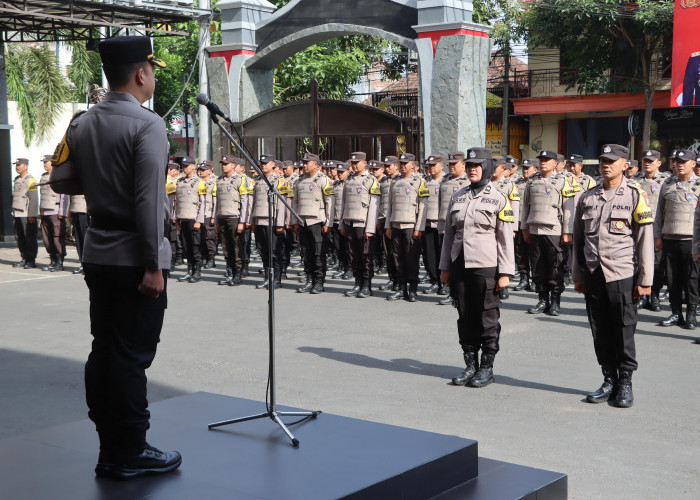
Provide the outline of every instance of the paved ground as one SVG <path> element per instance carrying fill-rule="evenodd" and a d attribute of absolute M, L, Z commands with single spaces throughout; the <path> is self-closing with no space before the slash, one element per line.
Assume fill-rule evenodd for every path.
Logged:
<path fill-rule="evenodd" d="M 570 499 L 613 498 L 698 498 L 700 490 L 699 383 L 700 346 L 691 344 L 695 334 L 679 329 L 662 329 L 654 324 L 664 313 L 642 312 L 637 338 L 639 369 L 634 378 L 635 407 L 627 410 L 582 402 L 585 393 L 598 387 L 601 382 L 582 299 L 570 291 L 563 296 L 563 317 L 530 316 L 523 312 L 534 300 L 534 293 L 514 293 L 502 309 L 502 340 L 495 366 L 497 383 L 481 390 L 449 386 L 449 379 L 463 368 L 456 337 L 456 311 L 436 304 L 438 298 L 425 296 L 416 304 L 385 302 L 383 291 L 365 301 L 341 296 L 349 283 L 331 280 L 326 294 L 315 296 L 296 294 L 290 281 L 277 294 L 278 404 L 282 404 L 476 439 L 482 456 L 568 473 Z M 86 290 L 82 278 L 67 273 L 15 270 L 8 266 L 18 255 L 12 248 L 0 248 L 0 313 L 3 319 L 0 349 L 0 439 L 86 417 L 82 383 L 82 367 L 90 345 Z M 217 287 L 220 269 L 195 285 L 169 282 L 170 303 L 158 356 L 149 372 L 150 398 L 155 401 L 201 390 L 260 400 L 264 400 L 267 369 L 267 293 L 250 287 L 261 279 L 256 275 L 239 288 Z M 73 252 L 66 263 L 69 270 L 76 264 Z M 178 443 L 154 443 L 163 447 L 176 447 Z M 40 250 L 40 262 L 48 262 Z"/>

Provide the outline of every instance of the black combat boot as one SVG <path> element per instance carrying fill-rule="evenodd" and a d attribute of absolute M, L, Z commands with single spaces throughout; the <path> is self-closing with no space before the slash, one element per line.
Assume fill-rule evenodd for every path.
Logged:
<path fill-rule="evenodd" d="M 42 268 L 42 271 L 51 271 L 51 270 L 55 265 L 55 259 L 54 257 L 50 257 L 50 263 Z"/>
<path fill-rule="evenodd" d="M 525 272 L 520 272 L 519 275 L 519 282 L 513 288 L 514 291 L 521 291 L 527 288 L 529 284 L 529 278 L 527 273 Z"/>
<path fill-rule="evenodd" d="M 353 272 L 351 268 L 348 268 L 342 276 L 341 278 L 344 280 L 348 280 L 353 278 Z"/>
<path fill-rule="evenodd" d="M 191 276 L 189 280 L 189 283 L 196 283 L 200 281 L 201 281 L 201 271 L 202 267 L 201 264 L 199 265 L 195 265 Z"/>
<path fill-rule="evenodd" d="M 661 309 L 659 297 L 658 293 L 657 293 L 651 292 L 653 293 L 649 296 L 649 300 L 647 304 L 647 309 L 651 311 L 657 312 L 661 311 Z"/>
<path fill-rule="evenodd" d="M 423 289 L 423 294 L 431 294 L 435 293 L 440 289 L 440 285 L 439 282 L 433 282 L 430 287 L 429 287 L 424 290 Z"/>
<path fill-rule="evenodd" d="M 22 261 L 17 262 L 12 265 L 13 268 L 24 268 L 27 263 L 28 262 L 24 259 L 20 260 Z"/>
<path fill-rule="evenodd" d="M 256 284 L 256 289 L 264 289 L 268 287 L 269 283 L 269 274 L 267 270 L 268 269 L 264 269 L 264 278 L 263 282 L 257 285 Z"/>
<path fill-rule="evenodd" d="M 586 399 L 588 403 L 598 404 L 609 400 L 610 397 L 615 397 L 614 392 L 614 388 L 617 386 L 618 378 L 616 369 L 611 367 L 602 367 L 602 372 L 604 376 L 604 380 L 599 389 L 594 392 L 587 394 Z"/>
<path fill-rule="evenodd" d="M 551 292 L 551 299 L 549 308 L 545 311 L 547 315 L 554 316 L 559 316 L 560 312 L 560 305 L 561 293 L 557 292 Z"/>
<path fill-rule="evenodd" d="M 355 283 L 353 288 L 345 292 L 345 296 L 350 297 L 356 297 L 359 292 L 361 288 L 361 278 L 355 277 Z"/>
<path fill-rule="evenodd" d="M 531 292 L 539 292 L 535 283 L 532 279 L 530 279 L 526 287 L 526 291 Z"/>
<path fill-rule="evenodd" d="M 418 286 L 418 282 L 413 281 L 409 283 L 407 296 L 403 297 L 409 302 L 416 302 L 418 299 L 417 292 Z"/>
<path fill-rule="evenodd" d="M 649 297 L 647 296 L 641 296 L 637 299 L 636 304 L 636 309 L 639 310 L 647 306 Z"/>
<path fill-rule="evenodd" d="M 698 305 L 688 305 L 687 308 L 686 316 L 684 324 L 683 323 L 682 328 L 689 330 L 693 330 L 697 327 L 696 314 Z"/>
<path fill-rule="evenodd" d="M 628 370 L 619 370 L 619 378 L 613 403 L 614 406 L 622 408 L 628 408 L 632 407 L 634 398 L 633 399 L 632 383 L 631 379 L 632 375 L 632 371 Z"/>
<path fill-rule="evenodd" d="M 386 290 L 390 290 L 392 289 L 394 285 L 394 281 L 390 278 L 388 282 L 383 284 L 379 286 L 379 290 L 383 291 Z"/>
<path fill-rule="evenodd" d="M 209 260 L 208 258 L 204 266 L 204 269 L 211 269 L 216 267 L 215 261 L 215 257 L 211 257 Z"/>
<path fill-rule="evenodd" d="M 478 354 L 477 349 L 464 352 L 464 359 L 466 366 L 466 368 L 459 376 L 452 378 L 452 384 L 458 386 L 465 386 L 471 379 L 479 368 Z"/>
<path fill-rule="evenodd" d="M 72 274 L 76 275 L 83 274 L 83 267 L 81 264 L 80 266 L 72 271 Z"/>
<path fill-rule="evenodd" d="M 572 271 L 568 270 L 569 271 L 565 271 L 564 279 L 564 283 L 565 285 L 569 285 L 573 284 Z"/>
<path fill-rule="evenodd" d="M 311 279 L 307 279 L 307 280 L 303 286 L 299 287 L 296 289 L 297 293 L 307 293 L 311 291 L 314 287 L 314 283 Z"/>
<path fill-rule="evenodd" d="M 185 265 L 184 264 L 184 260 L 182 254 L 177 254 L 175 258 L 175 266 Z"/>
<path fill-rule="evenodd" d="M 528 309 L 528 314 L 538 314 L 543 312 L 549 309 L 549 294 L 546 292 L 539 292 L 539 299 L 534 307 Z"/>
<path fill-rule="evenodd" d="M 439 291 L 438 290 L 438 295 L 443 296 L 449 296 L 450 292 L 449 289 L 449 285 L 444 283 L 441 280 L 441 287 Z"/>
<path fill-rule="evenodd" d="M 341 279 L 346 271 L 346 268 L 341 264 L 339 264 L 337 271 L 331 275 L 332 280 L 333 279 Z"/>
<path fill-rule="evenodd" d="M 230 282 L 229 281 L 228 286 L 239 286 L 242 282 L 242 270 L 240 269 L 234 269 L 233 272 Z"/>
<path fill-rule="evenodd" d="M 401 283 L 397 282 L 397 290 L 392 294 L 385 299 L 389 301 L 394 301 L 402 299 L 408 296 L 407 286 L 405 283 Z"/>
<path fill-rule="evenodd" d="M 680 325 L 681 327 L 684 323 L 682 312 L 679 310 L 676 311 L 672 309 L 672 313 L 669 317 L 661 321 L 657 324 L 660 326 L 666 327 Z"/>
<path fill-rule="evenodd" d="M 358 298 L 367 298 L 373 295 L 372 288 L 372 280 L 370 279 L 365 279 L 363 280 L 362 281 L 362 285 L 360 290 L 357 295 Z"/>
<path fill-rule="evenodd" d="M 438 302 L 439 305 L 452 305 L 455 303 L 454 302 L 451 296 L 449 295 L 445 297 Z"/>
<path fill-rule="evenodd" d="M 273 285 L 274 289 L 278 289 L 281 288 L 282 284 L 282 269 L 276 269 L 275 272 L 273 281 Z"/>
<path fill-rule="evenodd" d="M 320 294 L 325 292 L 324 284 L 324 280 L 317 280 L 314 284 L 312 289 L 309 294 Z"/>
<path fill-rule="evenodd" d="M 493 374 L 493 364 L 495 357 L 495 353 L 491 352 L 483 351 L 481 357 L 481 361 L 480 366 L 474 376 L 469 380 L 468 385 L 470 387 L 474 387 L 479 388 L 484 387 L 495 381 Z"/>
<path fill-rule="evenodd" d="M 64 257 L 58 257 L 55 262 L 54 268 L 50 269 L 50 272 L 63 271 L 64 269 Z"/>
<path fill-rule="evenodd" d="M 193 272 L 193 267 L 195 266 L 188 265 L 188 272 L 177 280 L 179 282 L 188 282 L 192 276 Z"/>
<path fill-rule="evenodd" d="M 250 273 L 249 270 L 249 265 L 248 263 L 244 263 L 241 272 L 241 277 L 249 277 Z"/>
<path fill-rule="evenodd" d="M 28 260 L 24 266 L 24 269 L 32 269 L 37 267 L 35 261 L 36 260 Z M 81 267 L 82 269 L 82 266 Z"/>
<path fill-rule="evenodd" d="M 430 281 L 430 277 L 426 274 L 419 278 L 419 283 L 423 284 L 431 282 Z"/>
<path fill-rule="evenodd" d="M 506 288 L 501 289 L 499 293 L 501 300 L 505 300 L 509 299 L 509 291 L 508 287 L 504 287 Z"/>
<path fill-rule="evenodd" d="M 224 279 L 219 281 L 217 285 L 230 285 L 232 278 L 232 270 L 231 268 L 227 266 L 226 268 L 225 277 Z"/>

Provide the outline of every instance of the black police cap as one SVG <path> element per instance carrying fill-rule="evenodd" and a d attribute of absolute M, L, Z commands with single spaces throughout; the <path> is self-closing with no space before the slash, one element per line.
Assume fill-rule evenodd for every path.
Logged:
<path fill-rule="evenodd" d="M 128 64 L 148 61 L 155 66 L 166 68 L 166 63 L 160 60 L 154 58 L 150 38 L 143 36 L 117 36 L 105 40 L 100 43 L 98 47 L 103 65 L 109 65 Z"/>

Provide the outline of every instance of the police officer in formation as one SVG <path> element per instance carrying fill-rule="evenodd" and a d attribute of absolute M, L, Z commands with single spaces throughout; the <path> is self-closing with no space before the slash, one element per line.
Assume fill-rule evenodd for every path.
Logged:
<path fill-rule="evenodd" d="M 425 214 L 426 221 L 422 239 L 422 253 L 426 271 L 431 285 L 423 291 L 424 295 L 439 292 L 443 289 L 443 283 L 439 275 L 439 263 L 443 236 L 438 229 L 440 202 L 440 188 L 444 175 L 444 156 L 435 154 L 428 157 L 426 161 L 427 174 L 426 183 L 429 192 L 429 196 L 426 201 Z"/>
<path fill-rule="evenodd" d="M 644 191 L 627 181 L 623 174 L 627 166 L 629 149 L 616 144 L 604 145 L 601 152 L 599 171 L 603 179 L 603 184 L 582 194 L 576 209 L 574 229 L 574 261 L 573 272 L 576 291 L 585 294 L 586 306 L 593 337 L 596 356 L 603 373 L 604 381 L 600 388 L 586 397 L 589 403 L 599 403 L 610 400 L 615 406 L 626 408 L 633 406 L 633 397 L 631 377 L 637 366 L 634 336 L 637 320 L 636 298 L 650 293 L 653 277 L 653 216 Z"/>
<path fill-rule="evenodd" d="M 222 176 L 218 177 L 216 189 L 217 195 L 216 222 L 215 229 L 221 240 L 226 264 L 226 270 L 224 279 L 219 281 L 218 285 L 238 286 L 242 283 L 245 249 L 245 226 L 249 222 L 253 188 L 244 174 L 237 170 L 236 166 L 245 164 L 242 159 L 229 155 L 224 155 L 221 160 Z"/>
<path fill-rule="evenodd" d="M 324 286 L 327 264 L 326 260 L 329 238 L 333 226 L 334 190 L 330 178 L 321 171 L 320 160 L 318 156 L 307 152 L 303 158 L 304 175 L 297 181 L 294 187 L 293 208 L 303 220 L 303 226 L 298 221 L 294 220 L 294 232 L 299 234 L 301 244 L 304 249 L 304 269 L 306 276 L 306 282 L 296 292 L 317 294 L 325 292 Z"/>
<path fill-rule="evenodd" d="M 204 222 L 202 229 L 201 240 L 201 250 L 203 266 L 206 269 L 216 268 L 215 260 L 218 246 L 218 238 L 215 226 L 216 224 L 215 218 L 217 211 L 217 176 L 213 174 L 213 161 L 206 160 L 199 163 L 197 167 L 197 174 L 202 180 L 206 186 Z"/>
<path fill-rule="evenodd" d="M 76 247 L 80 263 L 79 267 L 73 270 L 73 274 L 83 274 L 82 257 L 86 232 L 87 232 L 88 222 L 87 206 L 85 196 L 81 194 L 71 195 L 70 197 L 69 220 L 73 226 L 75 235 Z"/>
<path fill-rule="evenodd" d="M 425 206 L 425 201 L 430 195 L 424 178 L 415 173 L 415 155 L 404 153 L 399 158 L 400 164 L 399 171 L 400 175 L 392 184 L 390 192 L 385 232 L 392 242 L 392 250 L 391 255 L 394 260 L 397 274 L 397 291 L 386 299 L 394 302 L 402 298 L 410 302 L 416 302 L 420 268 L 419 264 L 422 246 L 421 241 L 426 219 Z"/>
<path fill-rule="evenodd" d="M 263 265 L 265 280 L 255 288 L 262 289 L 267 288 L 271 283 L 274 288 L 280 288 L 283 269 L 283 246 L 284 230 L 288 220 L 286 206 L 275 197 L 273 201 L 272 228 L 269 223 L 268 184 L 261 178 L 254 186 L 252 213 L 252 221 L 256 242 L 259 247 Z M 274 156 L 270 154 L 265 154 L 260 157 L 260 168 L 271 185 L 283 196 L 287 196 L 287 187 L 283 175 L 274 172 L 276 165 Z M 271 253 L 273 269 L 269 269 L 269 259 Z M 270 274 L 274 274 L 274 279 L 270 280 Z M 272 246 L 269 240 L 270 234 L 272 238 Z"/>
<path fill-rule="evenodd" d="M 345 181 L 342 207 L 339 227 L 342 235 L 347 237 L 350 259 L 355 279 L 355 286 L 344 294 L 349 297 L 367 298 L 372 294 L 372 279 L 374 275 L 370 241 L 376 231 L 377 225 L 377 219 L 381 192 L 379 184 L 374 176 L 366 169 L 367 165 L 365 152 L 353 152 L 350 161 L 354 175 Z"/>
<path fill-rule="evenodd" d="M 381 290 L 387 290 L 396 291 L 398 286 L 396 275 L 395 263 L 391 255 L 391 240 L 387 235 L 385 231 L 386 223 L 386 214 L 388 210 L 390 191 L 394 180 L 398 177 L 399 171 L 399 159 L 395 156 L 391 155 L 386 157 L 383 163 L 384 171 L 384 176 L 380 182 L 380 202 L 377 226 L 377 234 L 381 233 L 382 243 L 382 249 L 386 258 L 388 281 L 378 287 Z"/>
<path fill-rule="evenodd" d="M 499 349 L 500 325 L 500 290 L 506 288 L 514 268 L 513 247 L 514 215 L 508 198 L 491 181 L 495 169 L 490 150 L 485 148 L 468 149 L 466 166 L 469 184 L 455 193 L 448 204 L 440 266 L 442 280 L 448 284 L 459 315 L 457 323 L 459 340 L 466 366 L 465 370 L 451 381 L 457 386 L 483 387 L 493 382 L 493 363 Z M 481 362 L 477 354 L 481 350 Z"/>
<path fill-rule="evenodd" d="M 371 247 L 370 249 L 373 259 L 373 263 L 375 274 L 385 274 L 387 271 L 387 260 L 391 257 L 384 251 L 383 238 L 384 236 L 383 231 L 378 230 L 373 236 L 370 243 Z M 377 160 L 370 160 L 367 167 L 370 172 L 375 178 L 379 184 L 381 191 L 382 182 L 386 176 L 384 172 L 384 162 Z"/>
<path fill-rule="evenodd" d="M 572 239 L 574 204 L 575 191 L 565 177 L 554 173 L 558 163 L 558 154 L 544 149 L 538 156 L 540 163 L 540 173 L 532 176 L 526 185 L 522 196 L 521 211 L 521 219 L 524 225 L 523 236 L 529 246 L 533 271 L 533 277 L 539 293 L 539 299 L 536 305 L 527 311 L 531 314 L 545 313 L 557 317 L 560 313 L 560 299 L 564 289 L 563 246 L 571 243 Z"/>
<path fill-rule="evenodd" d="M 288 220 L 286 225 L 284 241 L 284 251 L 283 274 L 282 278 L 286 280 L 286 271 L 290 264 L 292 253 L 295 249 L 300 249 L 299 236 L 293 229 L 294 222 L 292 213 L 288 211 Z M 287 194 L 288 202 L 292 205 L 294 194 L 294 187 L 300 176 L 296 171 L 296 162 L 288 161 L 284 161 L 282 169 L 287 187 Z"/>
<path fill-rule="evenodd" d="M 166 177 L 166 193 L 168 200 L 170 211 L 170 219 L 166 228 L 166 237 L 171 244 L 172 256 L 172 260 L 170 270 L 173 271 L 176 266 L 182 263 L 182 250 L 181 235 L 176 222 L 176 203 L 177 183 L 180 177 L 180 164 L 169 160 L 168 167 L 168 173 Z"/>
<path fill-rule="evenodd" d="M 661 155 L 659 151 L 653 150 L 646 150 L 642 156 L 642 175 L 631 181 L 635 183 L 646 192 L 652 212 L 652 216 L 656 219 L 657 208 L 662 186 L 670 178 L 670 172 L 660 172 L 659 169 L 661 165 Z M 661 311 L 659 294 L 666 281 L 666 273 L 665 264 L 662 258 L 662 251 L 655 247 L 654 252 L 654 278 L 650 296 L 641 296 L 638 305 L 638 309 L 646 306 L 649 310 L 657 312 Z"/>
<path fill-rule="evenodd" d="M 39 208 L 36 179 L 28 173 L 28 158 L 18 158 L 15 163 L 15 167 L 17 174 L 13 182 L 12 209 L 12 214 L 14 218 L 14 231 L 21 258 L 19 262 L 13 264 L 14 268 L 32 269 L 36 267 L 37 246 L 37 218 L 39 214 Z"/>
<path fill-rule="evenodd" d="M 352 278 L 352 268 L 350 263 L 347 238 L 341 234 L 339 229 L 344 193 L 344 185 L 350 173 L 350 166 L 348 162 L 335 162 L 336 166 L 337 179 L 333 183 L 334 196 L 333 225 L 333 241 L 338 261 L 338 271 L 332 275 L 332 278 L 347 280 Z"/>
<path fill-rule="evenodd" d="M 516 221 L 519 219 L 520 196 L 517 186 L 513 180 L 504 174 L 511 169 L 507 168 L 508 163 L 505 157 L 499 156 L 494 156 L 492 160 L 495 167 L 491 180 L 499 191 L 508 198 Z M 501 299 L 505 300 L 509 298 L 509 294 L 508 287 L 505 287 L 500 290 L 500 295 Z M 515 237 L 515 230 L 512 235 Z"/>
<path fill-rule="evenodd" d="M 177 181 L 175 220 L 177 227 L 182 232 L 183 250 L 188 264 L 188 272 L 177 280 L 181 282 L 195 283 L 201 281 L 202 256 L 201 251 L 202 233 L 204 232 L 206 203 L 207 186 L 203 180 L 196 175 L 196 164 L 192 158 L 184 157 L 180 161 L 184 176 Z"/>
<path fill-rule="evenodd" d="M 671 159 L 677 175 L 663 184 L 660 191 L 654 225 L 654 235 L 655 247 L 663 252 L 661 258 L 666 264 L 666 273 L 669 289 L 669 299 L 671 307 L 671 315 L 659 323 L 662 326 L 679 325 L 686 329 L 696 329 L 696 311 L 698 303 L 698 270 L 700 265 L 695 262 L 692 247 L 695 210 L 698 204 L 700 193 L 700 179 L 696 177 L 693 170 L 696 162 L 696 153 L 690 150 L 674 150 Z M 687 306 L 685 320 L 682 311 L 682 293 L 685 297 Z"/>
<path fill-rule="evenodd" d="M 531 282 L 531 260 L 529 246 L 528 242 L 524 238 L 524 224 L 520 215 L 516 221 L 516 225 L 517 229 L 514 248 L 515 250 L 515 259 L 519 282 L 513 288 L 514 291 L 520 291 L 524 290 L 531 291 L 535 291 L 534 282 Z M 537 167 L 534 161 L 529 159 L 523 159 L 521 164 L 522 168 L 522 176 L 516 180 L 516 185 L 521 196 L 521 205 L 522 203 L 522 195 L 529 180 L 537 171 Z"/>
<path fill-rule="evenodd" d="M 65 244 L 66 232 L 66 219 L 69 203 L 69 196 L 56 193 L 49 184 L 40 185 L 40 197 L 39 206 L 41 217 L 42 238 L 46 250 L 50 257 L 50 264 L 42 268 L 43 271 L 62 271 L 64 258 L 66 254 Z M 42 159 L 45 171 L 40 178 L 40 184 L 48 183 L 53 168 L 52 161 L 52 155 L 44 155 Z"/>

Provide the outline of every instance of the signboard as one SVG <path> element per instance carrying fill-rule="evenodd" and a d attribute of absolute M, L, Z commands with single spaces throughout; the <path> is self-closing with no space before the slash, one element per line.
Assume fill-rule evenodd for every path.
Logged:
<path fill-rule="evenodd" d="M 700 107 L 700 38 L 697 34 L 698 26 L 700 26 L 700 0 L 676 0 L 674 19 L 674 32 L 672 62 L 673 60 L 672 76 L 671 107 L 696 105 Z"/>

